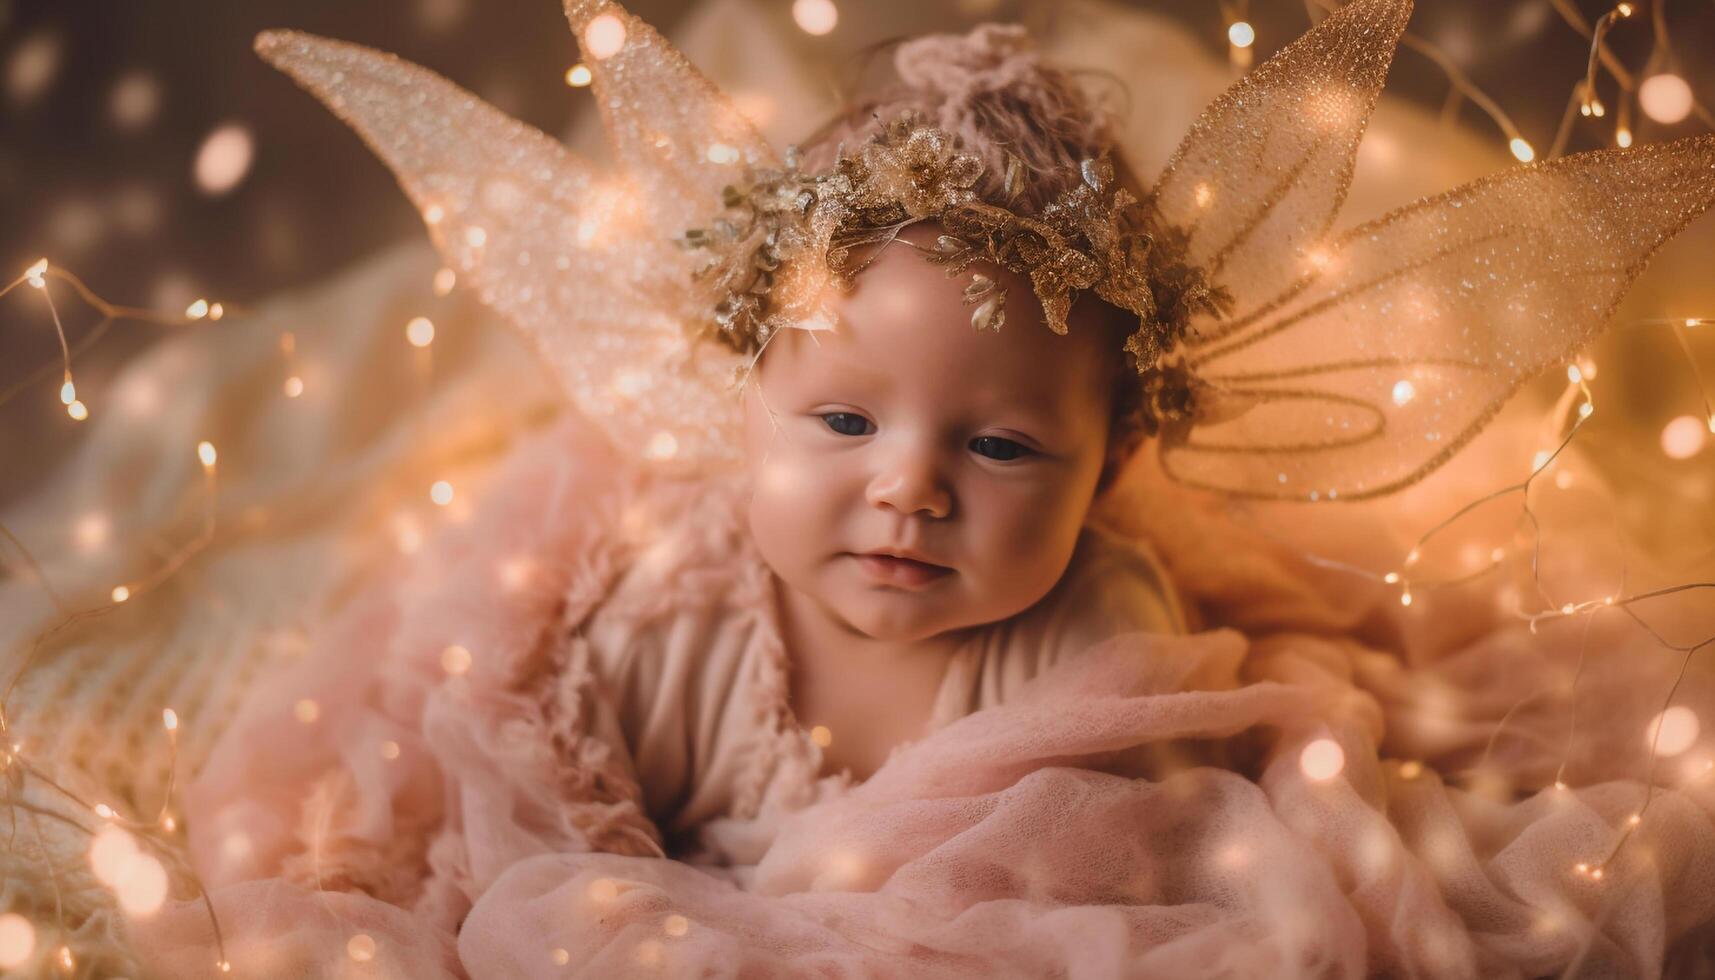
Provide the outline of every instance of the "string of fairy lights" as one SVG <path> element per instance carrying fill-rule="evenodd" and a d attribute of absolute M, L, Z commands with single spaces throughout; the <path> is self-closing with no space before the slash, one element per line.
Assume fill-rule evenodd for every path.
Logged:
<path fill-rule="evenodd" d="M 181 843 L 183 820 L 174 803 L 180 718 L 172 706 L 161 709 L 169 756 L 167 782 L 155 813 L 146 819 L 128 816 L 112 804 L 76 793 L 42 769 L 13 728 L 11 698 L 38 657 L 65 631 L 159 588 L 217 540 L 218 450 L 206 439 L 191 448 L 203 470 L 201 527 L 146 574 L 111 585 L 105 600 L 77 609 L 57 590 L 25 543 L 1 523 L 0 538 L 15 553 L 23 574 L 41 588 L 61 618 L 32 638 L 0 697 L 0 771 L 5 773 L 9 811 L 26 816 L 37 839 L 55 910 L 48 942 L 42 926 L 16 911 L 0 914 L 0 970 L 23 966 L 40 952 L 47 963 L 69 974 L 78 968 L 55 869 L 44 838 L 43 821 L 58 822 L 87 838 L 90 869 L 127 916 L 149 916 L 167 901 L 173 874 L 192 885 L 213 926 L 219 971 L 232 972 L 217 914 Z M 1602 855 L 1573 865 L 1570 873 L 1598 882 L 1640 823 L 1656 791 L 1656 761 L 1686 752 L 1699 736 L 1699 719 L 1691 709 L 1672 704 L 1692 656 L 1715 640 L 1680 646 L 1666 640 L 1631 607 L 1645 601 L 1689 590 L 1715 589 L 1715 583 L 1694 583 L 1636 593 L 1554 602 L 1542 581 L 1540 528 L 1532 507 L 1532 490 L 1593 415 L 1595 363 L 1586 356 L 1566 368 L 1567 386 L 1550 414 L 1549 428 L 1560 435 L 1553 447 L 1536 453 L 1526 479 L 1459 506 L 1420 537 L 1395 569 L 1379 572 L 1307 553 L 1305 559 L 1398 589 L 1398 602 L 1409 607 L 1419 594 L 1469 582 L 1503 565 L 1509 551 L 1496 546 L 1476 568 L 1440 578 L 1421 570 L 1425 549 L 1483 504 L 1517 494 L 1521 522 L 1529 526 L 1538 608 L 1515 610 L 1533 631 L 1543 622 L 1583 616 L 1586 637 L 1596 614 L 1620 610 L 1682 658 L 1678 676 L 1646 733 L 1651 753 L 1643 800 Z M 1563 153 L 1574 121 L 1614 119 L 1611 141 L 1622 148 L 1632 144 L 1634 109 L 1657 123 L 1675 124 L 1692 115 L 1714 127 L 1715 119 L 1671 66 L 1677 62 L 1662 3 L 1650 4 L 1654 45 L 1641 71 L 1630 72 L 1608 46 L 1608 37 L 1639 13 L 1644 3 L 1621 2 L 1591 23 L 1567 0 L 1550 0 L 1563 21 L 1590 41 L 1589 57 L 1571 90 L 1566 117 L 1550 146 L 1549 159 Z M 246 310 L 200 297 L 178 315 L 108 303 L 67 270 L 41 258 L 0 291 L 0 300 L 22 286 L 41 296 L 58 341 L 59 358 L 0 390 L 0 407 L 59 375 L 58 397 L 69 418 L 82 423 L 103 406 L 77 387 L 72 366 L 116 322 L 127 321 L 178 326 L 247 318 Z M 1678 416 L 1661 431 L 1662 452 L 1675 460 L 1702 453 L 1715 429 L 1715 407 L 1688 337 L 1690 329 L 1715 325 L 1715 320 L 1692 318 L 1640 320 L 1628 327 L 1671 330 L 1693 371 L 1703 414 Z M 1409 32 L 1403 44 L 1435 62 L 1450 82 L 1445 118 L 1469 101 L 1494 123 L 1515 159 L 1528 163 L 1538 156 L 1495 99 L 1478 87 L 1443 48 Z M 1240 71 L 1250 66 L 1257 33 L 1249 18 L 1249 0 L 1220 0 L 1231 63 Z M 1317 738 L 1305 745 L 1298 763 L 1308 779 L 1335 779 L 1345 769 L 1344 751 L 1332 738 Z M 101 317 L 74 345 L 68 338 L 49 284 L 64 284 Z M 793 0 L 789 12 L 799 28 L 811 37 L 831 34 L 840 22 L 835 0 Z M 419 392 L 431 382 L 435 327 L 429 317 L 415 316 L 402 329 L 415 358 Z M 624 21 L 601 14 L 584 28 L 584 50 L 591 59 L 611 58 L 625 43 Z M 295 332 L 283 330 L 278 338 L 283 398 L 298 399 L 307 391 Z M 399 514 L 393 525 L 396 546 L 408 554 L 421 547 L 423 530 L 408 514 Z M 374 937 L 354 931 L 345 946 L 352 961 L 369 962 L 380 953 Z M 450 677 L 469 671 L 473 653 L 457 645 L 444 651 L 440 663 Z M 30 780 L 72 805 L 71 814 L 24 798 Z M 450 479 L 436 478 L 425 491 L 436 508 L 452 506 L 456 491 Z M 445 297 L 457 287 L 457 273 L 444 267 L 432 277 L 432 295 Z M 594 80 L 589 65 L 578 63 L 563 75 L 567 86 L 584 89 Z M 1577 723 L 1572 716 L 1554 786 L 1561 791 Z M 320 706 L 306 698 L 293 707 L 298 722 L 315 724 Z M 665 934 L 682 937 L 689 926 L 683 916 L 669 916 Z M 1424 764 L 1406 759 L 1397 767 L 1401 778 L 1417 778 Z M 203 174 L 212 165 L 199 160 L 198 180 L 230 179 L 230 173 Z M 384 759 L 398 758 L 399 744 L 387 741 L 378 748 Z M 812 737 L 826 747 L 834 735 L 819 725 Z M 229 147 L 221 160 L 250 153 L 247 145 Z M 561 966 L 570 961 L 567 950 L 553 949 L 550 958 Z M 75 534 L 105 535 L 105 522 L 98 523 Z M 1610 106 L 1599 94 L 1605 84 L 1618 90 Z M 1335 10 L 1334 0 L 1307 0 L 1318 9 Z M 1490 748 L 1512 715 L 1510 710 L 1491 735 Z M 1582 676 L 1585 649 L 1581 649 L 1573 684 Z M 439 216 L 427 211 L 422 216 L 432 230 Z M 1394 398 L 1411 398 L 1407 381 Z"/>

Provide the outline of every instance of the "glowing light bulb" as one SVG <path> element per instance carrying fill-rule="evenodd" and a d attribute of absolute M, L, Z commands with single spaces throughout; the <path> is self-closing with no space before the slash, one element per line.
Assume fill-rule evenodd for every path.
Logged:
<path fill-rule="evenodd" d="M 1529 142 L 1520 137 L 1515 137 L 1509 142 L 1509 147 L 1515 158 L 1521 162 L 1528 163 L 1534 159 L 1534 149 Z"/>
<path fill-rule="evenodd" d="M 1398 572 L 1389 572 L 1384 577 L 1384 582 L 1388 584 L 1396 584 L 1400 581 L 1401 577 Z"/>
<path fill-rule="evenodd" d="M 75 385 L 72 380 L 68 377 L 64 382 L 60 391 L 60 397 L 63 404 L 68 406 L 77 400 L 76 390 Z"/>
<path fill-rule="evenodd" d="M 1665 73 L 1652 76 L 1643 82 L 1638 91 L 1639 105 L 1651 119 L 1664 124 L 1679 123 L 1689 115 L 1693 107 L 1693 92 L 1684 79 L 1674 74 Z"/>
<path fill-rule="evenodd" d="M 792 15 L 798 27 L 808 34 L 815 36 L 826 35 L 834 29 L 838 21 L 838 10 L 832 0 L 794 0 L 792 7 Z"/>
<path fill-rule="evenodd" d="M 1569 382 L 1573 384 L 1580 384 L 1583 380 L 1583 375 L 1581 370 L 1577 364 L 1567 365 L 1566 374 Z"/>
<path fill-rule="evenodd" d="M 44 258 L 38 260 L 25 270 L 25 278 L 32 287 L 40 289 L 45 288 L 44 277 L 48 267 L 48 261 Z"/>
<path fill-rule="evenodd" d="M 120 585 L 113 588 L 111 595 L 112 600 L 115 604 L 122 603 L 128 600 L 130 596 L 130 591 L 126 585 Z"/>
<path fill-rule="evenodd" d="M 1617 5 L 1615 9 L 1619 16 L 1623 18 L 1629 17 L 1634 13 L 1634 8 L 1631 3 L 1623 2 Z"/>
<path fill-rule="evenodd" d="M 1630 147 L 1633 142 L 1633 135 L 1631 131 L 1628 127 L 1622 125 L 1616 128 L 1615 137 L 1616 146 L 1623 148 Z"/>
<path fill-rule="evenodd" d="M 487 239 L 486 230 L 478 226 L 472 226 L 466 229 L 465 237 L 468 244 L 474 248 L 482 248 L 486 243 Z"/>
<path fill-rule="evenodd" d="M 626 39 L 626 25 L 617 15 L 605 13 L 591 19 L 586 26 L 583 35 L 585 47 L 590 56 L 597 60 L 603 60 L 617 54 L 623 49 Z"/>
<path fill-rule="evenodd" d="M 1228 27 L 1227 33 L 1231 46 L 1238 48 L 1248 48 L 1255 42 L 1255 30 L 1247 21 L 1237 21 Z"/>
<path fill-rule="evenodd" d="M 1392 399 L 1397 406 L 1404 406 L 1414 398 L 1416 393 L 1414 385 L 1408 380 L 1401 379 L 1392 388 Z"/>
<path fill-rule="evenodd" d="M 1207 208 L 1212 201 L 1214 191 L 1205 183 L 1200 182 L 1195 186 L 1194 193 L 1195 201 L 1198 207 Z"/>
<path fill-rule="evenodd" d="M 197 455 L 204 468 L 212 468 L 217 463 L 217 451 L 211 442 L 205 440 L 198 443 L 197 448 Z"/>
<path fill-rule="evenodd" d="M 304 391 L 304 383 L 301 377 L 294 375 L 285 379 L 283 386 L 283 392 L 286 397 L 294 399 L 302 395 Z"/>
<path fill-rule="evenodd" d="M 209 304 L 207 300 L 199 298 L 193 302 L 187 307 L 185 315 L 192 320 L 196 320 L 204 318 L 209 313 Z"/>
<path fill-rule="evenodd" d="M 175 710 L 171 708 L 167 708 L 163 710 L 163 727 L 168 731 L 176 731 L 179 725 L 179 719 Z"/>
<path fill-rule="evenodd" d="M 89 414 L 87 407 L 80 400 L 75 400 L 67 406 L 67 413 L 69 417 L 76 421 L 82 421 L 87 419 Z"/>
<path fill-rule="evenodd" d="M 579 63 L 569 68 L 565 75 L 568 86 L 581 88 L 590 85 L 593 80 L 593 74 L 586 65 Z"/>
<path fill-rule="evenodd" d="M 428 347 L 433 341 L 435 334 L 434 324 L 429 319 L 420 316 L 410 320 L 406 327 L 406 336 L 408 341 L 412 346 L 420 348 Z"/>
<path fill-rule="evenodd" d="M 437 225 L 444 219 L 445 213 L 444 208 L 438 204 L 431 204 L 423 211 L 424 222 L 432 226 Z"/>
<path fill-rule="evenodd" d="M 1323 738 L 1311 742 L 1301 751 L 1300 762 L 1301 770 L 1307 778 L 1319 782 L 1329 780 L 1340 774 L 1343 770 L 1345 759 L 1343 750 L 1339 744 L 1331 739 Z"/>
<path fill-rule="evenodd" d="M 1402 592 L 1399 600 L 1401 605 L 1405 607 L 1411 606 L 1414 600 L 1411 592 L 1408 590 Z"/>
<path fill-rule="evenodd" d="M 105 820 L 111 819 L 116 815 L 114 810 L 108 805 L 104 803 L 99 803 L 92 807 L 97 816 Z"/>
<path fill-rule="evenodd" d="M 446 480 L 435 481 L 430 490 L 430 500 L 438 506 L 448 506 L 454 498 L 454 491 L 452 485 Z"/>

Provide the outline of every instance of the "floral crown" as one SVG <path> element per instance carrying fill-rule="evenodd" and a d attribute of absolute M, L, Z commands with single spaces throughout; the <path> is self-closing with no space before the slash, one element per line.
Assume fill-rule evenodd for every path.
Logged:
<path fill-rule="evenodd" d="M 1028 277 L 1051 330 L 1064 335 L 1072 300 L 1085 291 L 1137 317 L 1138 325 L 1122 345 L 1131 356 L 1144 390 L 1141 425 L 1152 435 L 1165 422 L 1188 419 L 1195 410 L 1195 379 L 1171 357 L 1198 312 L 1221 316 L 1231 299 L 1185 258 L 1185 235 L 1159 221 L 1148 204 L 1118 185 L 1110 155 L 1080 161 L 1078 181 L 1033 215 L 978 198 L 974 188 L 985 169 L 981 159 L 961 149 L 956 138 L 907 112 L 891 120 L 852 154 L 842 146 L 832 167 L 816 174 L 801 170 L 796 147 L 786 150 L 784 166 L 754 170 L 746 184 L 723 187 L 724 214 L 708 226 L 686 231 L 682 244 L 711 254 L 695 275 L 718 294 L 708 332 L 740 353 L 757 353 L 778 330 L 821 321 L 822 286 L 850 289 L 854 276 L 874 259 L 853 260 L 862 246 L 889 243 L 908 225 L 932 220 L 943 229 L 925 255 L 955 277 L 983 261 Z M 974 329 L 1000 329 L 1006 321 L 1005 292 L 994 279 L 979 270 L 963 292 Z M 1026 168 L 1009 154 L 1003 196 L 1015 200 Z"/>

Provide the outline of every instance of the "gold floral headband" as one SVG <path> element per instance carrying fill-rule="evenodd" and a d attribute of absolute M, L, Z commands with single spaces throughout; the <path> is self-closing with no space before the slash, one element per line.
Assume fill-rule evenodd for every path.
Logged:
<path fill-rule="evenodd" d="M 1051 330 L 1064 335 L 1072 300 L 1085 291 L 1139 318 L 1122 351 L 1132 356 L 1144 391 L 1143 426 L 1152 434 L 1165 421 L 1189 418 L 1195 410 L 1194 379 L 1169 358 L 1198 312 L 1221 316 L 1230 300 L 1185 258 L 1184 236 L 1157 221 L 1148 205 L 1117 184 L 1109 156 L 1081 161 L 1078 182 L 1031 216 L 977 198 L 974 188 L 985 167 L 979 158 L 960 149 L 955 138 L 907 113 L 892 120 L 853 154 L 841 151 L 830 170 L 809 175 L 799 168 L 796 151 L 788 150 L 784 167 L 755 170 L 746 184 L 723 188 L 724 214 L 708 227 L 687 230 L 682 244 L 712 253 L 696 275 L 720 296 L 712 317 L 713 335 L 737 351 L 754 354 L 776 331 L 819 319 L 822 285 L 847 288 L 869 260 L 854 264 L 853 253 L 863 246 L 892 241 L 906 225 L 934 220 L 943 230 L 926 254 L 954 277 L 983 261 L 1028 277 Z M 991 277 L 976 271 L 964 292 L 974 328 L 999 330 L 1006 320 L 1005 293 Z M 1024 169 L 1020 160 L 1009 156 L 1003 194 L 1015 199 Z"/>

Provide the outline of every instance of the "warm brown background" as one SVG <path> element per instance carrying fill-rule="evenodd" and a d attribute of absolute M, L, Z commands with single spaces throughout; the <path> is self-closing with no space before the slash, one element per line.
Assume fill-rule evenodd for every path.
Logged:
<path fill-rule="evenodd" d="M 249 39 L 260 29 L 284 25 L 382 47 L 442 72 L 519 117 L 551 132 L 562 132 L 586 106 L 587 90 L 570 90 L 561 79 L 576 50 L 555 0 L 135 0 L 130 2 L 0 0 L 0 284 L 43 255 L 75 272 L 109 300 L 176 311 L 198 295 L 242 303 L 315 280 L 404 237 L 421 235 L 420 221 L 381 164 L 326 111 L 252 56 Z M 1476 81 L 1494 95 L 1538 148 L 1549 145 L 1572 84 L 1581 75 L 1588 45 L 1542 0 L 1420 0 L 1411 30 L 1442 45 Z M 866 45 L 895 35 L 997 19 L 1052 16 L 1051 5 L 980 0 L 841 0 L 841 25 L 825 38 L 802 38 L 833 67 Z M 79 436 L 57 401 L 57 375 L 21 391 L 0 409 L 0 506 L 20 496 Z M 34 291 L 20 290 L 0 301 L 0 393 L 59 356 L 49 321 Z M 202 138 L 229 120 L 248 125 L 256 139 L 255 164 L 241 184 L 218 198 L 197 191 L 191 165 Z M 1715 48 L 1715 4 L 1678 0 L 1666 7 L 1674 45 L 1689 61 L 1678 66 L 1706 101 L 1715 101 L 1715 60 L 1698 54 Z M 81 391 L 96 392 L 113 369 L 168 327 L 122 324 L 77 363 Z M 1306 5 L 1289 0 L 1252 0 L 1259 59 L 1306 29 Z M 1439 107 L 1449 90 L 1444 76 L 1419 55 L 1401 51 L 1389 93 Z M 115 123 L 111 107 L 119 80 L 136 73 L 153 79 L 161 99 L 152 120 L 131 130 Z M 1221 11 L 1212 0 L 1163 0 L 1141 5 L 1170 13 L 1206 37 L 1212 52 L 1226 49 Z M 20 52 L 45 45 L 58 49 L 57 67 L 33 96 L 20 90 Z M 1640 16 L 1614 32 L 1615 47 L 1635 69 L 1649 52 L 1649 18 Z M 681 0 L 635 0 L 629 7 L 668 33 L 692 4 Z M 93 315 L 68 297 L 62 301 L 73 340 L 93 323 Z M 1638 122 L 1641 141 L 1698 131 L 1695 119 L 1669 130 Z M 1583 0 L 1576 5 L 1592 19 L 1611 5 Z M 764 0 L 785 22 L 791 0 Z M 1488 126 L 1469 105 L 1463 118 Z"/>

